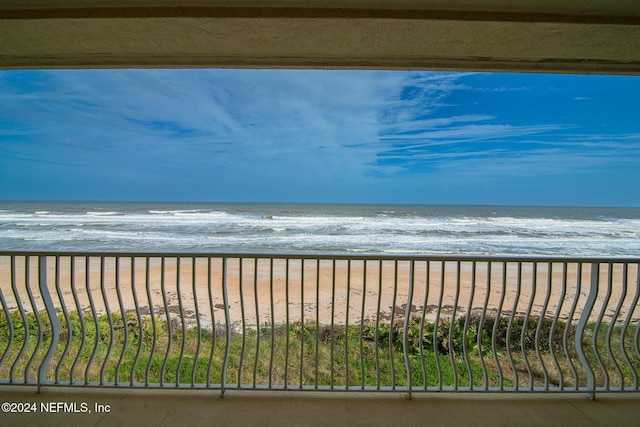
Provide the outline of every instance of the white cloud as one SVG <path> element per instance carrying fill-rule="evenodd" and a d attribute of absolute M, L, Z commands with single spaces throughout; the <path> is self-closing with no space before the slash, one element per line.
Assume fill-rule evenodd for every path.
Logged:
<path fill-rule="evenodd" d="M 506 113 L 510 107 L 478 104 L 474 100 L 491 92 L 519 92 L 532 90 L 519 84 L 491 87 L 484 78 L 478 83 L 465 73 L 351 71 L 241 70 L 97 70 L 40 72 L 24 90 L 0 79 L 0 103 L 6 124 L 1 132 L 3 157 L 43 162 L 59 156 L 67 167 L 83 167 L 103 177 L 136 169 L 136 176 L 188 184 L 200 188 L 224 185 L 288 186 L 287 190 L 333 186 L 336 191 L 364 186 L 408 176 L 431 176 L 456 181 L 585 172 L 592 168 L 632 161 L 640 156 L 640 134 L 611 135 L 590 133 L 587 124 L 540 120 L 535 109 L 545 105 L 526 106 L 518 121 Z"/>
<path fill-rule="evenodd" d="M 475 124 L 471 125 L 457 126 L 446 129 L 428 130 L 422 132 L 418 132 L 408 135 L 402 135 L 401 138 L 406 140 L 417 139 L 431 139 L 436 140 L 440 139 L 453 140 L 458 143 L 460 139 L 477 141 L 476 140 L 496 139 L 521 136 L 553 131 L 568 128 L 568 126 L 555 124 L 531 125 L 518 126 L 507 124 L 488 124 L 478 125 Z"/>

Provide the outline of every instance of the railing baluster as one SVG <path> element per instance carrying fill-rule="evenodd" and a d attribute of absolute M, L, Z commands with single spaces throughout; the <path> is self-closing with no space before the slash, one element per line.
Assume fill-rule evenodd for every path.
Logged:
<path fill-rule="evenodd" d="M 226 337 L 225 350 L 222 368 L 221 393 L 221 397 L 223 397 L 226 391 L 226 387 L 227 383 L 226 378 L 230 352 L 231 342 L 231 325 L 229 308 L 228 287 L 228 258 L 224 256 L 223 261 L 222 284 L 223 301 L 226 327 Z"/>
<path fill-rule="evenodd" d="M 331 337 L 330 360 L 330 388 L 333 389 L 334 387 L 334 371 L 335 361 L 334 354 L 335 348 L 334 325 L 335 312 L 336 288 L 335 284 L 336 278 L 336 263 L 335 258 L 332 262 L 332 292 L 331 315 L 331 329 L 330 333 Z"/>
<path fill-rule="evenodd" d="M 581 314 L 576 330 L 575 340 L 577 353 L 581 364 L 587 375 L 587 390 L 590 394 L 591 399 L 595 399 L 595 378 L 594 373 L 586 357 L 584 350 L 583 341 L 585 329 L 596 300 L 599 285 L 599 263 L 595 262 L 591 264 L 591 273 L 590 290 L 584 307 Z"/>
<path fill-rule="evenodd" d="M 623 375 L 621 369 L 612 352 L 612 346 L 611 337 L 623 304 L 626 291 L 624 289 L 620 296 L 613 315 L 610 320 L 609 327 L 606 336 L 606 346 L 610 361 L 612 362 L 619 379 L 620 383 L 619 389 L 622 390 L 624 387 Z M 608 279 L 608 288 L 611 290 L 613 286 L 613 273 L 614 265 L 610 263 L 610 267 Z M 624 266 L 622 266 L 623 272 L 623 283 L 626 282 L 626 276 Z M 621 337 L 621 343 L 623 340 L 621 335 Z M 627 285 L 624 283 L 623 287 Z"/>
<path fill-rule="evenodd" d="M 12 289 L 21 319 L 24 331 L 24 341 L 18 354 L 15 358 L 10 370 L 10 383 L 16 383 L 15 377 L 15 373 L 17 366 L 25 351 L 29 341 L 29 327 L 25 311 L 22 304 L 20 295 L 17 288 L 16 267 L 16 257 L 12 257 L 11 282 Z M 28 271 L 25 271 L 25 276 L 28 276 Z M 25 268 L 26 266 L 26 261 L 27 257 L 25 257 Z"/>
<path fill-rule="evenodd" d="M 347 280 L 346 299 L 345 322 L 345 384 L 346 390 L 349 390 L 349 364 L 350 360 L 349 355 L 349 311 L 350 305 L 351 283 L 351 261 L 350 258 L 347 262 Z"/>
<path fill-rule="evenodd" d="M 72 386 L 75 382 L 75 369 L 79 361 L 83 351 L 86 339 L 86 326 L 84 320 L 84 313 L 79 301 L 75 283 L 76 271 L 76 256 L 71 256 L 71 289 L 78 316 L 81 329 L 81 335 L 80 344 L 70 370 L 70 383 Z"/>
<path fill-rule="evenodd" d="M 603 386 L 605 390 L 609 388 L 609 376 L 602 360 L 598 347 L 598 333 L 604 317 L 611 295 L 611 283 L 612 265 L 608 263 L 608 272 L 607 289 L 605 299 L 602 304 L 601 310 L 593 330 L 592 343 L 596 360 L 603 374 L 604 380 Z M 609 350 L 608 346 L 607 342 L 607 349 Z M 613 359 L 612 355 L 609 356 Z"/>
<path fill-rule="evenodd" d="M 454 328 L 456 321 L 456 317 L 459 298 L 460 293 L 461 271 L 461 262 L 457 260 L 456 265 L 456 290 L 454 298 L 453 309 L 451 317 L 449 324 L 448 343 L 449 355 L 453 376 L 453 389 L 456 390 L 458 389 L 458 373 L 456 367 L 455 358 L 455 354 L 453 338 L 453 334 Z"/>
<path fill-rule="evenodd" d="M 7 324 L 9 328 L 9 339 L 3 352 L 2 356 L 0 356 L 0 366 L 2 366 L 12 347 L 14 343 L 14 339 L 15 335 L 13 322 L 10 311 L 2 291 L 2 289 L 0 286 L 0 305 L 2 306 L 3 312 L 6 318 Z M 10 266 L 13 259 L 13 255 L 10 259 Z M 10 380 L 11 384 L 13 382 L 11 378 Z M 13 276 L 13 270 L 11 269 L 12 273 Z"/>
<path fill-rule="evenodd" d="M 634 347 L 636 355 L 640 360 L 640 322 L 637 322 L 636 328 L 634 336 Z M 633 312 L 637 307 L 638 298 L 640 295 L 640 263 L 636 264 L 637 269 L 636 292 L 634 299 Z M 639 378 L 635 377 L 635 384 L 634 384 L 636 391 L 638 388 L 638 379 Z"/>
<path fill-rule="evenodd" d="M 561 293 L 558 299 L 558 303 L 556 309 L 556 313 L 553 319 L 549 335 L 549 348 L 555 368 L 558 373 L 558 389 L 562 390 L 564 385 L 564 377 L 557 356 L 555 352 L 553 339 L 563 305 L 566 294 L 567 286 L 567 263 L 562 263 L 562 286 Z M 566 349 L 566 342 L 563 347 Z"/>
<path fill-rule="evenodd" d="M 288 376 L 289 354 L 289 339 L 291 330 L 290 323 L 289 300 L 289 284 L 290 262 L 288 257 L 285 262 L 285 324 L 286 328 L 285 331 L 285 354 L 284 377 L 284 388 L 287 389 L 289 385 Z M 243 326 L 244 324 L 244 313 L 243 315 Z M 243 338 L 243 348 L 244 346 L 244 336 Z"/>
<path fill-rule="evenodd" d="M 145 372 L 145 386 L 148 387 L 150 383 L 150 377 L 151 367 L 157 343 L 157 330 L 153 306 L 154 306 L 151 293 L 151 284 L 150 280 L 151 268 L 151 258 L 147 256 L 145 266 L 145 286 L 149 307 L 149 313 L 152 332 L 152 339 L 151 348 L 149 352 L 147 365 Z"/>
<path fill-rule="evenodd" d="M 496 343 L 498 327 L 500 326 L 502 310 L 506 294 L 506 284 L 507 266 L 506 262 L 502 262 L 502 286 L 500 299 L 494 321 L 491 342 L 494 361 L 498 372 L 499 390 L 504 391 L 504 377 L 500 361 L 498 357 L 498 352 Z"/>
<path fill-rule="evenodd" d="M 211 277 L 212 275 L 212 256 L 207 256 L 207 285 L 211 318 L 212 338 L 211 348 L 209 358 L 206 375 L 206 384 L 207 388 L 211 388 L 211 370 L 214 360 L 214 356 L 216 344 L 216 335 L 215 308 Z M 243 328 L 243 352 L 244 350 L 244 337 L 245 333 Z M 243 315 L 243 326 L 244 324 L 244 313 Z M 169 343 L 171 343 L 171 337 Z"/>
<path fill-rule="evenodd" d="M 363 259 L 363 278 L 362 301 L 361 311 L 360 326 L 360 355 L 361 377 L 361 390 L 365 390 L 365 379 L 364 356 L 364 349 L 363 345 L 364 339 L 364 332 L 365 312 L 367 289 L 367 259 Z"/>
<path fill-rule="evenodd" d="M 438 390 L 442 391 L 443 387 L 443 376 L 440 364 L 439 356 L 438 343 L 438 332 L 441 312 L 443 301 L 445 282 L 445 277 L 446 261 L 440 261 L 440 291 L 437 310 L 433 331 L 433 340 L 432 345 L 436 364 L 436 368 L 438 375 Z"/>
<path fill-rule="evenodd" d="M 136 257 L 131 257 L 131 285 L 138 328 L 138 344 L 135 357 L 131 368 L 130 379 L 130 386 L 133 387 L 135 386 L 135 378 L 136 380 L 135 370 L 139 360 L 142 349 L 144 334 L 144 329 L 143 320 L 141 315 L 140 308 L 137 296 L 135 281 L 136 276 L 135 271 Z"/>
<path fill-rule="evenodd" d="M 527 356 L 526 346 L 528 325 L 536 293 L 537 277 L 537 263 L 533 262 L 531 265 L 532 271 L 532 281 L 531 294 L 529 298 L 529 301 L 523 322 L 521 337 L 521 346 L 523 357 L 527 371 L 529 375 L 529 390 L 534 391 L 534 385 L 533 372 Z"/>
<path fill-rule="evenodd" d="M 181 368 L 186 345 L 186 329 L 184 309 L 183 299 L 181 291 L 181 267 L 182 259 L 179 255 L 176 259 L 176 290 L 178 302 L 181 330 L 181 343 L 176 370 L 176 387 L 180 387 Z"/>
<path fill-rule="evenodd" d="M 473 305 L 473 301 L 475 293 L 476 281 L 476 276 L 477 264 L 474 260 L 471 267 L 471 277 L 470 288 L 469 303 L 467 309 L 463 330 L 463 351 L 467 368 L 469 386 L 469 390 L 474 390 L 473 375 L 469 354 L 467 341 L 467 337 L 469 330 L 470 318 L 472 314 Z"/>
<path fill-rule="evenodd" d="M 260 322 L 259 310 L 258 285 L 258 277 L 259 261 L 257 257 L 254 261 L 254 297 L 256 318 L 256 344 L 255 357 L 253 371 L 253 387 L 256 387 L 257 376 L 259 356 L 260 348 L 260 337 L 261 333 Z M 225 282 L 223 280 L 223 286 L 225 286 Z"/>
<path fill-rule="evenodd" d="M 114 339 L 114 331 L 113 320 L 108 300 L 106 293 L 105 284 L 105 257 L 101 257 L 101 277 L 100 281 L 101 287 L 101 291 L 104 302 L 105 310 L 105 314 L 107 317 L 109 325 L 109 344 L 102 366 L 100 374 L 100 384 L 103 385 L 104 383 L 104 377 L 106 366 L 109 361 L 111 352 L 113 347 Z"/>
<path fill-rule="evenodd" d="M 58 361 L 55 374 L 55 384 L 60 384 L 61 381 L 60 376 L 60 371 L 68 355 L 72 341 L 72 327 L 69 315 L 60 285 L 61 277 L 61 269 L 60 256 L 55 256 L 56 261 L 55 280 L 56 291 L 60 301 L 61 307 L 67 328 L 67 337 L 64 350 Z M 2 365 L 2 360 L 0 357 L 0 365 Z M 60 332 L 58 335 L 58 340 L 60 337 Z"/>
<path fill-rule="evenodd" d="M 428 390 L 428 379 L 426 365 L 425 361 L 424 346 L 424 328 L 426 312 L 428 305 L 428 301 L 430 281 L 430 261 L 426 261 L 425 266 L 425 294 L 422 308 L 421 312 L 419 328 L 420 330 L 418 339 L 419 341 L 419 351 L 421 363 L 423 382 L 423 390 Z"/>
<path fill-rule="evenodd" d="M 515 285 L 516 283 L 516 293 L 514 297 L 513 305 L 506 332 L 506 345 L 508 358 L 514 375 L 514 391 L 520 390 L 518 372 L 511 350 L 511 336 L 512 328 L 514 324 L 521 293 L 522 263 L 518 263 L 517 267 Z"/>
<path fill-rule="evenodd" d="M 565 355 L 568 361 L 570 369 L 573 375 L 574 381 L 574 390 L 578 391 L 579 385 L 579 379 L 577 371 L 572 359 L 573 359 L 569 353 L 568 342 L 568 336 L 573 324 L 573 320 L 581 294 L 582 272 L 582 263 L 577 263 L 576 268 L 576 290 L 575 294 L 563 335 L 563 344 Z M 577 327 L 575 333 L 577 336 Z"/>
<path fill-rule="evenodd" d="M 633 377 L 633 389 L 638 389 L 638 375 L 630 359 L 626 348 L 626 344 L 625 340 L 626 332 L 638 302 L 638 298 L 640 294 L 638 291 L 640 289 L 636 288 L 636 292 L 620 332 L 620 348 L 626 363 Z M 623 284 L 622 295 L 626 296 L 628 292 L 628 286 L 627 281 L 629 277 L 629 264 L 625 262 L 623 273 Z M 624 378 L 621 378 L 621 388 L 624 389 Z M 638 283 L 640 286 L 640 267 L 638 270 L 639 279 Z"/>
<path fill-rule="evenodd" d="M 201 325 L 199 308 L 199 304 L 197 296 L 197 259 L 194 255 L 192 258 L 192 285 L 193 293 L 194 309 L 196 321 L 197 335 L 196 349 L 193 361 L 191 386 L 195 388 L 196 382 L 196 373 L 202 337 L 202 329 Z"/>
<path fill-rule="evenodd" d="M 127 315 L 122 297 L 120 277 L 120 266 L 121 268 L 120 260 L 120 256 L 115 256 L 115 284 L 117 296 L 123 323 L 124 341 L 122 345 L 122 350 L 115 369 L 115 385 L 119 386 L 120 371 L 122 364 L 127 353 L 129 341 L 129 336 L 128 331 L 129 327 Z"/>
<path fill-rule="evenodd" d="M 299 388 L 302 389 L 304 381 L 304 369 L 303 371 L 304 363 L 304 318 L 305 314 L 304 309 L 304 288 L 305 284 L 304 275 L 304 270 L 305 266 L 304 259 L 301 259 L 301 280 L 300 284 L 301 304 L 300 311 L 301 309 L 300 332 L 300 355 L 299 378 Z"/>
<path fill-rule="evenodd" d="M 51 342 L 43 361 L 41 363 L 38 376 L 38 390 L 43 385 L 47 383 L 47 369 L 56 350 L 59 341 L 60 331 L 59 324 L 47 284 L 47 256 L 39 256 L 39 266 L 40 278 L 39 282 L 41 294 L 49 320 L 51 329 Z"/>
<path fill-rule="evenodd" d="M 398 261 L 394 259 L 393 280 L 394 284 L 394 288 L 392 300 L 389 333 L 389 356 L 391 365 L 392 381 L 392 390 L 396 389 L 395 363 L 393 355 L 394 343 L 394 334 L 395 330 L 394 319 L 396 303 L 397 292 L 398 282 Z"/>
<path fill-rule="evenodd" d="M 159 382 L 161 387 L 165 387 L 165 378 L 167 365 L 171 351 L 173 330 L 168 303 L 166 289 L 166 262 L 165 257 L 161 257 L 160 262 L 160 285 L 165 313 L 168 340 L 164 358 L 161 369 Z"/>
<path fill-rule="evenodd" d="M 98 346 L 101 339 L 101 334 L 98 316 L 92 294 L 91 285 L 90 271 L 91 257 L 85 257 L 85 285 L 88 299 L 93 319 L 95 330 L 95 344 L 85 370 L 85 385 L 90 384 L 90 372 L 93 361 L 97 353 Z"/>
<path fill-rule="evenodd" d="M 484 358 L 482 347 L 482 341 L 484 333 L 484 325 L 491 289 L 492 267 L 492 262 L 488 260 L 487 265 L 487 286 L 485 298 L 479 322 L 478 329 L 477 339 L 478 353 L 482 369 L 484 381 L 484 391 L 488 390 L 489 386 L 489 378 L 487 368 L 485 363 Z"/>
<path fill-rule="evenodd" d="M 414 275 L 415 261 L 411 260 L 409 265 L 408 284 L 409 286 L 407 300 L 405 311 L 405 316 L 403 328 L 403 349 L 407 382 L 408 395 L 409 399 L 412 399 L 412 374 L 409 355 L 408 330 L 411 312 L 411 307 L 413 299 L 414 283 Z"/>
<path fill-rule="evenodd" d="M 549 378 L 547 370 L 543 359 L 540 351 L 541 339 L 540 335 L 542 330 L 543 325 L 545 321 L 546 313 L 551 294 L 552 274 L 552 265 L 549 261 L 547 264 L 547 273 L 548 277 L 547 286 L 547 291 L 536 330 L 535 338 L 535 342 L 536 354 L 538 358 L 543 372 L 544 382 L 544 386 L 545 390 L 548 390 L 549 384 Z"/>
<path fill-rule="evenodd" d="M 315 306 L 316 310 L 316 331 L 315 336 L 316 340 L 315 357 L 315 387 L 317 390 L 319 383 L 319 353 L 320 319 L 319 315 L 320 307 L 320 261 L 318 258 L 316 261 L 316 302 Z"/>
<path fill-rule="evenodd" d="M 375 349 L 376 371 L 376 387 L 379 391 L 380 387 L 380 370 L 379 345 L 380 341 L 379 336 L 379 325 L 381 309 L 382 289 L 382 260 L 378 260 L 378 295 L 374 336 L 375 334 Z M 335 304 L 335 297 L 332 301 L 332 320 L 333 318 L 333 307 Z M 334 285 L 334 296 L 335 294 L 335 276 L 333 281 Z M 332 348 L 332 367 L 333 365 L 333 346 Z M 332 325 L 332 337 L 333 335 L 333 323 Z"/>
<path fill-rule="evenodd" d="M 30 382 L 29 375 L 32 365 L 42 344 L 43 337 L 42 324 L 37 306 L 34 299 L 33 293 L 31 289 L 30 279 L 31 257 L 27 257 L 27 265 L 26 267 L 28 272 L 25 276 L 25 284 L 27 293 L 33 312 L 34 318 L 36 319 L 38 338 L 35 349 L 32 350 L 31 355 L 25 368 L 25 384 Z"/>
<path fill-rule="evenodd" d="M 24 341 L 20 350 L 20 351 L 14 360 L 13 365 L 11 365 L 10 380 L 12 384 L 16 382 L 15 378 L 15 374 L 18 363 L 26 350 L 30 340 L 31 335 L 29 332 L 29 323 L 27 319 L 27 315 L 22 305 L 22 301 L 18 292 L 18 288 L 16 282 L 16 273 L 15 258 L 13 258 L 13 267 L 11 270 L 11 286 L 22 321 L 24 332 Z M 25 255 L 24 259 L 25 281 L 29 282 L 29 266 L 28 261 L 29 257 Z M 23 382 L 27 384 L 27 374 L 25 370 L 25 378 Z"/>
<path fill-rule="evenodd" d="M 242 381 L 242 374 L 244 358 L 246 343 L 246 326 L 243 290 L 243 267 L 244 259 L 240 257 L 239 262 L 239 294 L 240 302 L 241 318 L 242 340 L 242 346 L 240 350 L 240 354 L 238 366 L 238 373 L 237 388 L 241 387 Z"/>
<path fill-rule="evenodd" d="M 270 332 L 271 338 L 270 355 L 269 368 L 268 385 L 271 389 L 273 385 L 273 363 L 274 357 L 275 335 L 275 320 L 274 313 L 275 309 L 274 304 L 274 291 L 273 287 L 274 277 L 274 273 L 273 258 L 269 258 L 269 281 L 270 303 Z"/>

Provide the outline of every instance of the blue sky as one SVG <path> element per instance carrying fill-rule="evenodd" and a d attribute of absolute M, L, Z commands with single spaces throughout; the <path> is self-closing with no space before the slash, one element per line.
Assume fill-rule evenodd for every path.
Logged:
<path fill-rule="evenodd" d="M 102 70 L 0 71 L 0 200 L 88 200 L 301 202 L 619 206 L 640 206 L 640 78 L 618 76 L 315 70 Z"/>

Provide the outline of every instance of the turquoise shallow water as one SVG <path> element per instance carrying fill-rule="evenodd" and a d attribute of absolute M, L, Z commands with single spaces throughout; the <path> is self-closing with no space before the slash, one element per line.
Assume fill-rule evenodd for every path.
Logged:
<path fill-rule="evenodd" d="M 467 206 L 354 205 L 274 204 L 102 203 L 64 203 L 56 202 L 36 203 L 0 202 L 0 249 L 13 250 L 192 252 L 214 253 L 219 252 L 300 253 L 342 254 L 346 253 L 421 254 L 490 254 L 580 256 L 640 256 L 640 208 L 578 208 Z"/>

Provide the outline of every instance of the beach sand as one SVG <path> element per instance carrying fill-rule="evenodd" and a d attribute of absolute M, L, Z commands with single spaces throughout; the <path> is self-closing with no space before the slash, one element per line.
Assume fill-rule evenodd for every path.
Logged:
<path fill-rule="evenodd" d="M 523 316 L 529 309 L 534 316 L 554 317 L 559 309 L 561 320 L 577 321 L 589 295 L 592 277 L 590 264 L 583 265 L 580 272 L 578 264 L 522 263 L 474 262 L 346 260 L 254 259 L 228 259 L 224 269 L 222 259 L 181 257 L 178 264 L 176 257 L 135 258 L 133 270 L 130 257 L 100 259 L 76 257 L 72 267 L 70 256 L 57 259 L 48 256 L 46 274 L 47 289 L 58 312 L 65 306 L 67 311 L 91 312 L 90 298 L 97 314 L 139 311 L 145 315 L 181 318 L 187 323 L 200 322 L 202 326 L 227 323 L 248 325 L 295 322 L 344 325 L 378 321 L 387 323 L 404 319 L 409 307 L 410 315 L 423 315 L 430 320 L 462 316 L 470 312 L 481 313 L 486 305 L 486 312 L 506 316 L 513 312 Z M 589 318 L 594 320 L 601 316 L 609 322 L 619 310 L 615 321 L 622 322 L 629 318 L 636 323 L 640 318 L 640 310 L 636 309 L 638 288 L 638 265 L 604 264 L 600 265 L 596 301 Z M 38 257 L 15 257 L 13 275 L 10 256 L 1 256 L 0 261 L 0 288 L 6 309 L 13 312 L 18 306 L 18 298 L 24 309 L 29 312 L 45 309 L 38 283 Z M 576 297 L 578 301 L 576 312 L 570 315 Z"/>

